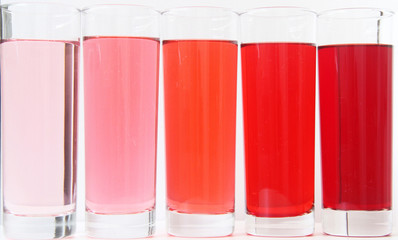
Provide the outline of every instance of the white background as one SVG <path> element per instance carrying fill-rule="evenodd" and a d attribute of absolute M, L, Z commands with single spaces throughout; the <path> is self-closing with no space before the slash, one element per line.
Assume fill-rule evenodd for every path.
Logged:
<path fill-rule="evenodd" d="M 269 6 L 296 6 L 309 8 L 317 12 L 329 9 L 337 8 L 356 7 L 373 7 L 390 9 L 398 13 L 398 0 L 54 0 L 49 2 L 58 2 L 72 4 L 81 7 L 98 3 L 125 3 L 138 4 L 150 6 L 160 10 L 181 6 L 211 6 L 226 7 L 238 11 L 242 11 L 251 8 Z M 157 195 L 157 218 L 159 228 L 164 230 L 164 227 L 159 225 L 164 225 L 165 215 L 165 166 L 164 121 L 163 94 L 163 87 L 162 70 L 160 71 L 159 112 L 158 152 Z M 237 132 L 236 149 L 236 217 L 238 221 L 243 220 L 245 215 L 244 177 L 243 133 L 242 110 L 241 85 L 240 70 L 238 76 Z M 77 207 L 78 221 L 81 226 L 84 222 L 84 157 L 83 102 L 79 102 L 80 117 L 79 124 L 80 129 L 79 134 L 78 175 L 78 186 Z M 319 123 L 318 104 L 317 106 L 316 135 L 316 151 L 315 155 L 316 167 L 316 192 L 315 203 L 316 221 L 320 222 L 321 191 L 320 178 L 320 167 Z M 398 107 L 397 99 L 398 89 L 398 85 L 393 83 L 394 89 L 394 129 L 393 136 L 394 182 L 398 181 L 398 165 L 396 162 L 398 151 L 397 119 Z M 396 16 L 394 32 L 395 42 L 394 52 L 397 53 L 398 43 L 398 16 Z M 394 210 L 398 205 L 398 191 L 394 191 Z M 83 89 L 82 78 L 80 78 L 80 94 L 83 95 Z M 394 64 L 394 71 L 398 72 L 398 61 L 396 60 Z M 21 2 L 13 0 L 3 0 L 2 3 Z M 238 235 L 242 234 L 243 230 L 238 224 Z M 398 231 L 398 224 L 395 224 L 395 231 Z M 35 0 L 37 1 L 44 2 L 44 0 Z M 396 183 L 394 189 L 398 187 Z M 83 229 L 80 225 L 78 229 Z M 83 96 L 78 97 L 82 100 Z M 394 219 L 397 219 L 396 213 Z"/>

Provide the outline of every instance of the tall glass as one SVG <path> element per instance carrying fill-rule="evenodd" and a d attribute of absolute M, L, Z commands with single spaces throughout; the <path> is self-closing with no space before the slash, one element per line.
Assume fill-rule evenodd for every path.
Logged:
<path fill-rule="evenodd" d="M 163 15 L 164 28 L 163 43 L 165 111 L 167 183 L 167 211 L 168 233 L 172 235 L 190 237 L 207 237 L 224 236 L 232 234 L 234 227 L 235 136 L 236 112 L 237 44 L 237 14 L 226 9 L 206 7 L 186 7 L 166 11 Z"/>
<path fill-rule="evenodd" d="M 155 222 L 155 186 L 157 131 L 158 81 L 159 55 L 159 21 L 160 13 L 147 7 L 130 5 L 112 5 L 95 5 L 84 10 L 84 39 L 83 43 L 84 57 L 85 106 L 86 202 L 86 228 L 89 236 L 104 238 L 135 238 L 151 236 L 154 232 Z"/>
<path fill-rule="evenodd" d="M 47 3 L 19 3 L 2 6 L 3 39 L 1 46 L 1 84 L 3 184 L 4 204 L 3 208 L 4 218 L 4 228 L 6 236 L 13 239 L 48 239 L 65 237 L 71 235 L 75 229 L 76 156 L 77 124 L 77 86 L 80 28 L 80 11 L 67 5 Z"/>
<path fill-rule="evenodd" d="M 315 31 L 316 27 L 316 13 L 305 9 L 290 7 L 272 7 L 249 10 L 241 15 L 241 38 L 242 74 L 246 175 L 246 199 L 247 209 L 246 232 L 252 235 L 267 236 L 303 236 L 312 234 L 314 229 L 313 205 L 314 201 L 314 150 L 315 128 L 315 95 L 316 61 Z"/>
<path fill-rule="evenodd" d="M 323 189 L 323 230 L 326 234 L 345 236 L 380 236 L 390 234 L 392 229 L 391 195 L 392 173 L 391 145 L 392 137 L 392 39 L 392 12 L 378 9 L 340 9 L 323 12 L 319 16 L 318 34 L 319 48 L 319 75 L 322 163 Z"/>

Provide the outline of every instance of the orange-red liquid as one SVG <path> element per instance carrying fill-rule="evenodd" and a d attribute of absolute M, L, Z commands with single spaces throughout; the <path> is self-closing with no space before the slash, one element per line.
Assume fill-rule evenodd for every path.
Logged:
<path fill-rule="evenodd" d="M 247 213 L 259 217 L 291 217 L 306 214 L 312 209 L 314 196 L 314 140 L 315 118 L 315 99 L 316 47 L 310 44 L 294 43 L 259 43 L 257 44 L 242 44 L 242 68 L 245 144 L 246 176 L 246 191 Z"/>
<path fill-rule="evenodd" d="M 220 214 L 234 211 L 235 142 L 236 110 L 236 80 L 237 58 L 237 46 L 234 42 L 211 40 L 180 40 L 176 41 L 165 41 L 163 46 L 164 56 L 164 76 L 166 140 L 167 190 L 167 204 L 169 209 L 183 213 L 208 214 Z"/>

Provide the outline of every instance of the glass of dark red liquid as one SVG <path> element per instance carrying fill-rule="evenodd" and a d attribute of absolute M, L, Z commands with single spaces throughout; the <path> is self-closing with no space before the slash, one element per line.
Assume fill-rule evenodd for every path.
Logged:
<path fill-rule="evenodd" d="M 241 15 L 241 40 L 243 103 L 246 174 L 246 199 L 247 211 L 246 230 L 248 234 L 262 236 L 302 236 L 311 235 L 314 230 L 314 216 L 313 212 L 314 196 L 314 150 L 315 126 L 316 47 L 315 42 L 316 32 L 316 13 L 306 9 L 290 7 L 270 7 L 251 10 Z"/>
<path fill-rule="evenodd" d="M 213 237 L 226 236 L 232 234 L 234 227 L 235 173 L 236 86 L 238 45 L 237 40 L 238 15 L 228 9 L 209 7 L 183 7 L 166 11 L 163 15 L 163 52 L 165 119 L 167 183 L 167 213 L 168 233 L 175 236 L 188 237 Z"/>
<path fill-rule="evenodd" d="M 384 10 L 364 8 L 360 9 L 342 9 L 326 11 L 320 14 L 318 20 L 318 38 L 320 113 L 323 190 L 323 230 L 326 234 L 344 236 L 379 236 L 390 235 L 392 228 L 392 153 L 392 56 L 393 52 L 392 41 L 392 12 Z"/>

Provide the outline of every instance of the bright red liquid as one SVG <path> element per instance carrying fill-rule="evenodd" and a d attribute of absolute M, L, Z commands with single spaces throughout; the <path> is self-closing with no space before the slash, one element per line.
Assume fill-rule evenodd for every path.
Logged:
<path fill-rule="evenodd" d="M 313 205 L 314 193 L 314 140 L 315 118 L 315 81 L 316 49 L 314 45 L 295 43 L 258 43 L 258 44 L 242 44 L 242 63 L 244 118 L 246 174 L 246 191 L 247 213 L 259 217 L 285 217 L 302 215 L 310 211 Z"/>
<path fill-rule="evenodd" d="M 222 214 L 234 211 L 235 152 L 236 92 L 237 44 L 228 41 L 191 40 L 181 40 L 177 41 L 166 41 L 163 46 L 164 56 L 164 79 L 165 101 L 167 177 L 167 204 L 169 209 L 184 213 L 207 214 Z"/>
<path fill-rule="evenodd" d="M 320 102 L 323 181 L 323 202 L 324 208 L 330 208 L 340 210 L 379 210 L 391 208 L 391 173 L 392 107 L 392 46 L 386 45 L 337 45 L 320 47 L 319 56 Z"/>

